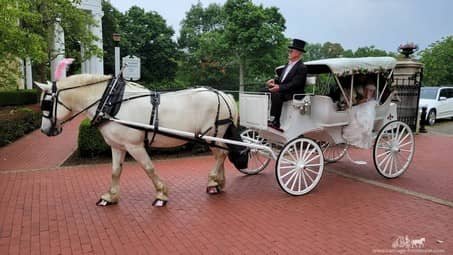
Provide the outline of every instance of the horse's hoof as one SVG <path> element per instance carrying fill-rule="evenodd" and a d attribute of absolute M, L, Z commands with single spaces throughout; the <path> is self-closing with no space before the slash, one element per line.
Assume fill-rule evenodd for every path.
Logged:
<path fill-rule="evenodd" d="M 166 200 L 156 199 L 153 203 L 152 205 L 156 207 L 162 207 L 166 206 L 167 202 Z"/>
<path fill-rule="evenodd" d="M 111 202 L 101 198 L 96 204 L 98 206 L 104 206 L 102 207 L 113 205 L 117 203 L 118 202 Z"/>
<path fill-rule="evenodd" d="M 219 186 L 210 186 L 212 187 L 207 187 L 206 193 L 207 191 L 207 193 L 212 195 L 216 194 L 218 194 L 222 191 L 221 190 Z"/>

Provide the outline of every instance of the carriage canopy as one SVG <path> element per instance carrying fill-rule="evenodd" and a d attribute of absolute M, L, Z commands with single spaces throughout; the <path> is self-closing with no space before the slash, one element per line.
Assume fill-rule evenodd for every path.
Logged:
<path fill-rule="evenodd" d="M 353 74 L 358 73 L 376 73 L 385 71 L 390 70 L 394 68 L 397 62 L 393 57 L 364 57 L 362 58 L 334 58 L 317 60 L 305 62 L 306 67 L 309 74 L 332 73 L 338 76 L 344 76 Z"/>

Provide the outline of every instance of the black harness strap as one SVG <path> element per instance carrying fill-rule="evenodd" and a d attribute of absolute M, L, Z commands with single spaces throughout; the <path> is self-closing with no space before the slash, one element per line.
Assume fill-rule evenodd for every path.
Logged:
<path fill-rule="evenodd" d="M 147 128 L 145 131 L 145 135 L 144 142 L 146 147 L 151 146 L 151 145 L 154 141 L 156 134 L 159 130 L 158 113 L 158 108 L 160 104 L 160 93 L 156 92 L 154 92 L 154 93 L 150 95 L 151 105 L 152 103 L 152 108 L 150 120 L 149 124 L 154 126 L 154 131 L 152 136 L 151 141 L 149 141 L 148 136 L 149 131 Z"/>
<path fill-rule="evenodd" d="M 121 107 L 121 103 L 116 102 L 122 102 L 122 100 L 126 84 L 125 80 L 120 76 L 111 80 L 108 85 L 104 91 L 99 104 L 96 110 L 95 116 L 93 118 L 91 122 L 91 126 L 98 126 L 101 122 L 105 120 L 104 115 L 108 114 L 110 116 L 115 116 Z"/>

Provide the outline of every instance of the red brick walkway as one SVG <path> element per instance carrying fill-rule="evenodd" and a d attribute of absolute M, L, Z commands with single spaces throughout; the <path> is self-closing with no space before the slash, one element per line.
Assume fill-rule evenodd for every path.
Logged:
<path fill-rule="evenodd" d="M 244 176 L 228 165 L 226 191 L 220 195 L 210 196 L 205 193 L 208 172 L 214 162 L 211 157 L 194 157 L 154 162 L 158 172 L 170 186 L 170 201 L 166 208 L 154 208 L 151 204 L 155 196 L 151 182 L 136 163 L 126 163 L 121 182 L 122 199 L 118 205 L 105 208 L 94 206 L 100 195 L 107 190 L 110 182 L 111 170 L 108 164 L 59 168 L 39 171 L 0 171 L 0 254 L 379 254 L 384 251 L 393 252 L 392 244 L 400 237 L 426 240 L 420 253 L 453 254 L 453 208 L 346 178 L 327 171 L 316 189 L 306 196 L 292 197 L 281 191 L 276 182 L 272 164 L 260 174 L 255 176 Z M 419 134 L 416 138 L 417 149 L 414 161 L 406 174 L 395 180 L 384 180 L 375 171 L 370 161 L 369 166 L 357 166 L 345 161 L 329 165 L 326 169 L 334 169 L 354 175 L 424 193 L 453 202 L 453 178 L 449 161 L 452 138 Z M 21 170 L 22 165 L 5 167 L 1 169 Z M 353 153 L 356 157 L 362 155 L 369 157 L 370 151 Z M 406 253 L 416 253 L 415 247 Z M 22 169 L 43 168 L 43 166 Z"/>
<path fill-rule="evenodd" d="M 81 121 L 84 117 L 81 116 L 68 123 L 63 128 L 63 132 L 58 136 L 52 137 L 48 137 L 37 130 L 21 138 L 17 141 L 9 145 L 0 148 L 0 171 L 15 170 L 47 169 L 56 167 L 62 164 L 77 148 L 77 141 L 78 127 Z"/>

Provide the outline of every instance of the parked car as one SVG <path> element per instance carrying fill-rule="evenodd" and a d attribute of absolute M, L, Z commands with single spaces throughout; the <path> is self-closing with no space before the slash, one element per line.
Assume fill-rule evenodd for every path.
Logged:
<path fill-rule="evenodd" d="M 419 105 L 420 108 L 426 105 L 427 109 L 426 122 L 430 125 L 434 125 L 437 119 L 453 117 L 453 87 L 448 87 L 445 86 L 441 87 L 422 87 L 421 89 Z"/>

